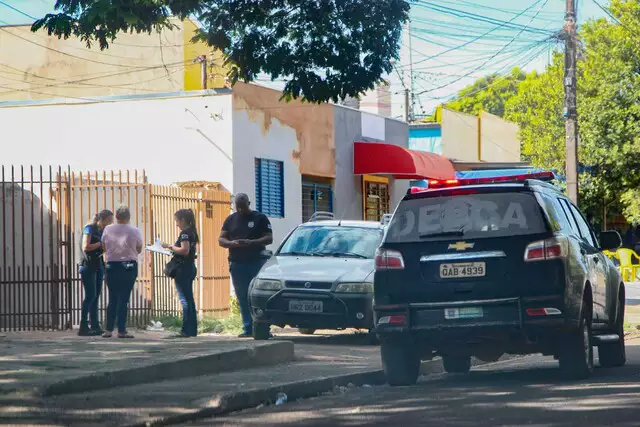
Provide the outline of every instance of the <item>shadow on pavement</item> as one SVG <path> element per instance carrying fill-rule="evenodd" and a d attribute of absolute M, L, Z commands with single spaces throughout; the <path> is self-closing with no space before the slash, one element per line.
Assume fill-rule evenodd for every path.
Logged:
<path fill-rule="evenodd" d="M 247 412 L 231 418 L 209 420 L 209 425 L 260 426 L 283 425 L 325 426 L 380 425 L 438 425 L 466 427 L 477 426 L 569 426 L 614 425 L 620 427 L 639 426 L 638 407 L 640 403 L 640 385 L 637 380 L 640 366 L 637 362 L 619 369 L 597 369 L 590 381 L 572 382 L 563 380 L 555 362 L 551 359 L 536 356 L 516 362 L 509 362 L 474 371 L 465 376 L 453 376 L 441 375 L 424 380 L 415 387 L 391 388 L 386 386 L 355 390 L 339 395 L 302 401 L 279 407 L 271 407 L 262 411 Z"/>

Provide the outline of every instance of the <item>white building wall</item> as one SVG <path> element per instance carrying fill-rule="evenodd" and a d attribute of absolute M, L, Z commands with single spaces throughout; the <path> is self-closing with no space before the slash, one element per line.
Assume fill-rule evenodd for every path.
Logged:
<path fill-rule="evenodd" d="M 154 184 L 169 184 L 179 181 L 199 180 L 218 181 L 231 190 L 232 180 L 232 146 L 231 95 L 227 93 L 208 96 L 189 96 L 155 99 L 106 101 L 86 104 L 61 104 L 6 107 L 0 108 L 0 140 L 3 152 L 0 163 L 7 164 L 70 166 L 73 171 L 88 171 L 116 169 L 145 169 L 150 182 Z"/>
<path fill-rule="evenodd" d="M 293 128 L 286 126 L 277 119 L 257 109 L 252 109 L 240 98 L 234 99 L 233 127 L 234 142 L 233 151 L 234 166 L 232 193 L 247 193 L 255 207 L 256 194 L 255 177 L 255 159 L 259 158 L 283 161 L 284 203 L 284 218 L 269 218 L 273 228 L 274 242 L 270 249 L 275 250 L 290 231 L 302 222 L 301 196 L 302 192 L 302 178 L 297 161 L 293 159 L 293 154 L 299 147 L 296 132 Z"/>

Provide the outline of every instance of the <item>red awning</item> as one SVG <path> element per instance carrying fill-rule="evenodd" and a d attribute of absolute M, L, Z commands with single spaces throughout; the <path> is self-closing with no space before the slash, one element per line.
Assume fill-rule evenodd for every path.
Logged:
<path fill-rule="evenodd" d="M 456 178 L 455 170 L 451 162 L 445 157 L 435 154 L 410 150 L 403 147 L 384 143 L 366 142 L 354 142 L 354 175 L 391 175 L 399 179 L 435 179 L 444 180 Z"/>

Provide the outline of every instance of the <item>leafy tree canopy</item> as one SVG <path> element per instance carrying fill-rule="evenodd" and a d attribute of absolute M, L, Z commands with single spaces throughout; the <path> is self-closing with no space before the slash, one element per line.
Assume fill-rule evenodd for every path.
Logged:
<path fill-rule="evenodd" d="M 625 26 L 603 19 L 590 21 L 581 27 L 580 36 L 583 46 L 578 65 L 578 115 L 580 134 L 578 159 L 584 170 L 580 175 L 580 202 L 583 208 L 599 217 L 603 203 L 608 204 L 612 201 L 621 201 L 626 216 L 633 221 L 640 221 L 640 207 L 637 201 L 640 196 L 640 80 L 640 35 L 629 33 L 629 28 L 640 28 L 640 3 L 636 0 L 611 0 L 611 11 Z M 534 164 L 541 167 L 563 171 L 565 167 L 563 100 L 563 57 L 557 53 L 551 66 L 543 73 L 530 75 L 521 83 L 517 95 L 507 102 L 505 118 L 519 124 L 524 156 Z"/>
<path fill-rule="evenodd" d="M 409 0 L 134 0 L 56 0 L 56 13 L 47 15 L 33 24 L 32 30 L 46 29 L 50 35 L 67 38 L 73 36 L 85 41 L 89 46 L 96 42 L 104 50 L 120 33 L 129 32 L 139 33 L 174 28 L 170 17 L 175 16 L 183 19 L 194 15 L 203 26 L 194 37 L 194 41 L 204 41 L 225 55 L 231 81 L 252 81 L 263 71 L 273 79 L 286 78 L 285 98 L 301 98 L 311 102 L 337 101 L 348 96 L 354 97 L 372 87 L 386 74 L 392 71 L 392 60 L 397 58 L 403 24 L 408 18 Z"/>
<path fill-rule="evenodd" d="M 518 88 L 521 82 L 526 79 L 526 74 L 520 69 L 516 67 L 508 75 L 491 74 L 477 80 L 472 84 L 464 88 L 457 94 L 456 99 L 449 103 L 447 107 L 453 110 L 469 114 L 476 115 L 481 111 L 486 111 L 490 113 L 501 117 L 504 116 L 506 102 L 510 99 L 518 92 Z"/>

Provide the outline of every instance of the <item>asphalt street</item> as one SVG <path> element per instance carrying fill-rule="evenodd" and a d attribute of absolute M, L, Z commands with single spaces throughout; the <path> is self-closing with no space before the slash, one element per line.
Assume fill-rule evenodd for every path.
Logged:
<path fill-rule="evenodd" d="M 428 426 L 432 425 L 461 427 L 482 426 L 532 426 L 536 427 L 599 426 L 640 427 L 640 340 L 628 341 L 628 363 L 624 368 L 606 369 L 597 368 L 590 380 L 578 382 L 563 381 L 553 357 L 529 356 L 474 368 L 470 374 L 459 376 L 442 374 L 423 377 L 417 386 L 397 388 L 383 386 L 343 389 L 329 395 L 276 406 L 264 407 L 190 424 L 192 426 L 342 426 Z"/>

